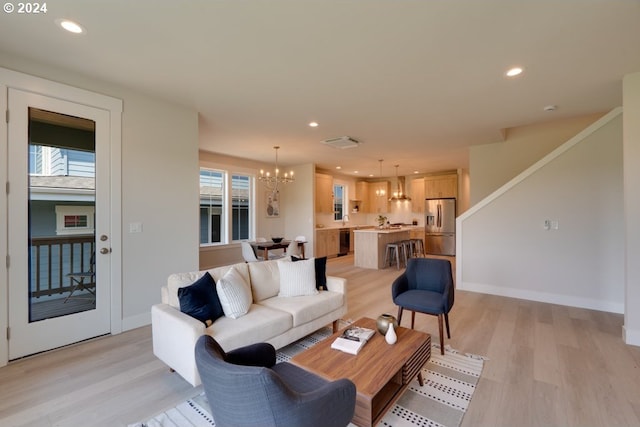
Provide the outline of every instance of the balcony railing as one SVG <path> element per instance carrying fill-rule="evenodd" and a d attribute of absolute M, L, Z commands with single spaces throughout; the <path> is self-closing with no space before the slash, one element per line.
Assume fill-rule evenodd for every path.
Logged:
<path fill-rule="evenodd" d="M 30 277 L 30 296 L 38 298 L 71 292 L 72 284 L 68 274 L 74 272 L 90 271 L 91 257 L 95 250 L 95 237 L 91 235 L 76 235 L 74 236 L 37 237 L 31 238 Z M 95 286 L 95 283 L 85 283 L 86 287 Z"/>

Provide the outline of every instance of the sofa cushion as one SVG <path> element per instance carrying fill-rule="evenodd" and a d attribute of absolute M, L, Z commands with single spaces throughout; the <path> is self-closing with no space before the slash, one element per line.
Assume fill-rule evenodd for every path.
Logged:
<path fill-rule="evenodd" d="M 236 319 L 246 314 L 250 309 L 252 302 L 251 290 L 249 285 L 235 268 L 230 268 L 223 277 L 219 279 L 216 285 L 217 292 L 224 312 L 225 316 Z"/>
<path fill-rule="evenodd" d="M 168 299 L 166 302 L 171 306 L 180 309 L 179 301 L 177 293 L 178 289 L 182 287 L 188 286 L 204 275 L 205 271 L 192 271 L 194 272 L 176 273 L 170 275 L 167 280 L 167 295 Z M 243 277 L 248 284 L 249 282 L 249 274 L 247 265 L 245 262 L 206 270 L 216 282 L 232 267 L 236 269 Z"/>
<path fill-rule="evenodd" d="M 224 316 L 224 312 L 217 294 L 216 285 L 211 275 L 207 272 L 200 278 L 192 284 L 186 287 L 182 287 L 178 289 L 178 294 L 181 311 L 203 322 L 206 326 L 210 326 L 219 317 Z"/>
<path fill-rule="evenodd" d="M 278 261 L 278 267 L 280 275 L 280 286 L 279 297 L 291 297 L 309 295 L 314 295 L 318 292 L 315 286 L 315 267 L 313 259 L 296 262 Z"/>
<path fill-rule="evenodd" d="M 292 315 L 284 311 L 278 310 L 264 306 L 260 304 L 253 304 L 247 314 L 237 319 L 222 317 L 216 320 L 213 325 L 206 329 L 205 333 L 214 337 L 226 352 L 239 347 L 258 342 L 263 342 L 286 332 L 293 327 Z"/>
<path fill-rule="evenodd" d="M 262 301 L 260 305 L 290 313 L 293 319 L 293 328 L 312 321 L 343 306 L 345 302 L 345 295 L 341 293 L 328 291 L 322 291 L 314 295 L 308 296 L 286 297 L 275 297 Z"/>
<path fill-rule="evenodd" d="M 248 266 L 254 300 L 256 303 L 268 298 L 278 295 L 280 288 L 280 275 L 277 261 L 271 260 L 272 261 L 255 262 L 247 263 Z"/>
<path fill-rule="evenodd" d="M 326 268 L 327 256 L 324 257 L 314 258 L 315 269 L 315 273 L 316 289 L 321 290 L 326 290 Z M 290 259 L 294 262 L 305 260 L 304 258 L 293 257 Z"/>
<path fill-rule="evenodd" d="M 247 263 L 242 262 L 234 264 L 225 266 L 212 268 L 207 270 L 211 275 L 216 282 L 221 278 L 233 267 L 242 276 L 246 283 L 250 283 L 250 277 Z"/>

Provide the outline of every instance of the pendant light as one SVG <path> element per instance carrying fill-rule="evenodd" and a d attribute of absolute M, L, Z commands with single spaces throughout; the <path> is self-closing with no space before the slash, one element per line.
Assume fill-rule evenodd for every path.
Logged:
<path fill-rule="evenodd" d="M 375 193 L 377 197 L 382 197 L 386 196 L 386 192 L 385 192 L 384 188 L 381 187 L 376 189 Z M 382 178 L 382 165 L 383 159 L 380 159 L 379 162 L 379 171 L 380 169 L 379 177 Z"/>
<path fill-rule="evenodd" d="M 279 146 L 273 146 L 276 152 L 275 157 L 275 170 L 273 174 L 270 172 L 265 172 L 264 170 L 260 170 L 260 175 L 258 178 L 259 181 L 262 181 L 267 189 L 275 193 L 278 189 L 278 185 L 281 183 L 284 184 L 294 182 L 293 171 L 285 172 L 284 175 L 280 175 L 278 164 L 278 152 Z"/>

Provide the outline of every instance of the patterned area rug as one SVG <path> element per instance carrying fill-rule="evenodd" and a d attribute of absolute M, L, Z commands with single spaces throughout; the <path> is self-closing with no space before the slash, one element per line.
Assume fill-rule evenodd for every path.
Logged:
<path fill-rule="evenodd" d="M 423 369 L 424 386 L 421 387 L 416 378 L 392 408 L 379 423 L 377 427 L 415 427 L 458 427 L 470 402 L 481 374 L 485 358 L 477 355 L 463 354 L 445 345 L 445 356 L 440 355 L 440 348 L 438 344 L 432 344 L 432 357 Z M 128 427 L 205 427 L 216 426 L 209 412 L 207 400 L 203 393 L 142 423 L 132 424 Z M 277 351 L 277 362 L 283 362 L 331 335 L 331 329 L 325 328 Z"/>

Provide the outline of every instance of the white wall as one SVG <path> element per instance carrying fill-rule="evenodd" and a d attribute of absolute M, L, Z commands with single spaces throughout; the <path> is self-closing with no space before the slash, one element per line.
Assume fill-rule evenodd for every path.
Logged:
<path fill-rule="evenodd" d="M 315 198 L 314 194 L 315 178 L 315 164 L 311 164 L 300 165 L 292 168 L 296 181 L 286 186 L 286 196 L 282 203 L 281 214 L 285 219 L 283 236 L 292 239 L 298 236 L 305 236 L 307 242 L 305 246 L 305 256 L 309 257 L 313 256 L 315 235 L 314 231 L 315 227 L 314 216 L 314 204 Z"/>
<path fill-rule="evenodd" d="M 617 109 L 589 127 L 458 218 L 458 234 L 457 287 L 462 289 L 621 313 L 624 305 L 624 278 L 623 274 L 624 240 L 622 170 L 622 109 Z M 546 219 L 558 222 L 558 230 L 545 230 L 544 223 Z"/>
<path fill-rule="evenodd" d="M 171 272 L 196 270 L 198 266 L 198 131 L 197 112 L 163 100 L 153 98 L 116 84 L 97 80 L 77 73 L 2 53 L 0 57 L 0 66 L 91 91 L 108 95 L 123 100 L 124 108 L 122 119 L 122 226 L 122 253 L 111 256 L 120 256 L 122 284 L 122 325 L 125 330 L 150 323 L 150 306 L 160 301 L 160 287 Z M 138 234 L 128 234 L 129 226 L 132 222 L 141 222 L 144 230 Z"/>
<path fill-rule="evenodd" d="M 505 141 L 470 147 L 470 204 L 474 205 L 550 152 L 574 136 L 601 117 L 604 114 L 593 114 L 574 118 L 550 121 L 533 125 L 510 128 L 505 130 Z"/>
<path fill-rule="evenodd" d="M 266 212 L 266 197 L 267 191 L 262 183 L 257 182 L 255 190 L 256 216 L 255 220 L 256 236 L 268 238 L 275 236 L 283 236 L 287 238 L 294 238 L 299 235 L 305 235 L 310 241 L 306 246 L 306 255 L 311 255 L 313 244 L 313 194 L 314 164 L 309 164 L 286 168 L 294 171 L 296 179 L 294 183 L 283 185 L 280 190 L 280 217 L 267 217 Z M 273 168 L 273 163 L 264 163 L 200 150 L 199 157 L 199 163 L 201 167 L 215 168 L 256 175 L 260 169 Z M 207 246 L 199 249 L 199 269 L 206 269 L 238 262 L 243 262 L 240 245 L 236 244 L 215 246 Z M 201 133 L 200 138 L 206 138 L 205 133 Z"/>
<path fill-rule="evenodd" d="M 132 93 L 126 93 L 124 98 L 122 174 L 123 260 L 123 316 L 125 320 L 125 329 L 150 323 L 150 305 L 160 301 L 159 288 L 171 273 L 182 271 L 191 271 L 198 268 L 199 204 L 198 133 L 197 112 L 185 108 Z M 129 223 L 142 222 L 143 233 L 129 233 Z"/>
<path fill-rule="evenodd" d="M 625 269 L 625 304 L 624 339 L 629 344 L 640 345 L 640 221 L 640 83 L 640 73 L 626 75 L 623 81 L 624 128 L 624 184 L 625 204 L 626 246 Z"/>

